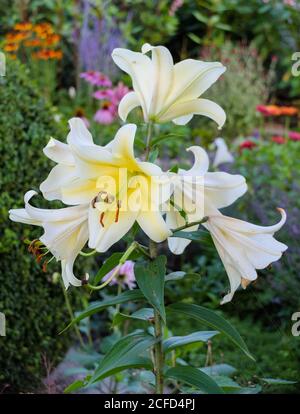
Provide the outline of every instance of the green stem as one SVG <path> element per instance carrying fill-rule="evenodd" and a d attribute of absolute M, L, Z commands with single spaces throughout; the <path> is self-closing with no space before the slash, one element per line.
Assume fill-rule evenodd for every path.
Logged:
<path fill-rule="evenodd" d="M 88 257 L 93 255 L 97 253 L 97 251 L 95 250 L 90 251 L 92 252 L 86 252 L 80 251 L 79 253 L 81 256 Z"/>
<path fill-rule="evenodd" d="M 198 221 L 193 221 L 195 222 L 188 223 L 175 229 L 170 230 L 173 232 L 173 233 L 179 231 L 180 231 L 193 226 L 204 223 L 208 220 L 208 217 L 204 217 L 204 218 Z"/>
<path fill-rule="evenodd" d="M 118 275 L 120 268 L 126 261 L 132 252 L 138 247 L 138 243 L 137 242 L 133 242 L 124 253 L 122 257 L 120 258 L 119 263 L 115 268 L 114 272 L 112 274 L 105 282 L 98 286 L 94 286 L 89 284 L 86 285 L 92 290 L 100 290 L 106 286 Z"/>
<path fill-rule="evenodd" d="M 69 300 L 67 292 L 63 284 L 62 280 L 61 279 L 61 284 L 65 300 L 66 306 L 70 316 L 72 322 L 73 318 L 74 320 L 74 315 L 71 304 Z M 74 325 L 74 329 L 78 338 L 79 341 L 82 347 L 84 347 L 84 342 L 82 336 L 78 327 L 75 323 Z"/>
<path fill-rule="evenodd" d="M 152 134 L 153 123 L 151 122 L 149 122 L 147 126 L 147 130 L 146 147 L 145 158 L 146 162 L 148 160 L 151 148 L 151 144 Z"/>
<path fill-rule="evenodd" d="M 164 360 L 164 356 L 162 343 L 163 335 L 163 327 L 162 320 L 158 311 L 154 308 L 154 328 L 155 336 L 157 340 L 156 344 L 154 346 L 154 362 L 155 384 L 155 390 L 156 394 L 163 394 L 164 390 L 164 378 L 163 374 Z M 154 259 L 157 255 L 157 244 L 150 239 L 149 245 L 149 249 L 151 258 Z"/>

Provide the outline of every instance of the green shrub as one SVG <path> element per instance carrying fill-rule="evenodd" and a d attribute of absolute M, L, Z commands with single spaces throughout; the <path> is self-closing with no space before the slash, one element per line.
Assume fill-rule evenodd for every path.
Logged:
<path fill-rule="evenodd" d="M 67 334 L 58 336 L 58 332 L 64 327 L 69 317 L 66 310 L 61 285 L 53 282 L 52 273 L 58 270 L 59 265 L 54 263 L 45 274 L 28 252 L 23 240 L 27 238 L 32 239 L 41 235 L 41 229 L 12 222 L 8 219 L 8 209 L 23 207 L 23 194 L 30 189 L 38 189 L 39 183 L 46 177 L 50 164 L 41 151 L 51 135 L 59 138 L 63 136 L 53 120 L 53 114 L 49 105 L 39 96 L 38 92 L 31 83 L 26 68 L 16 62 L 8 61 L 7 66 L 7 76 L 0 78 L 0 105 L 1 157 L 2 165 L 0 179 L 1 190 L 0 201 L 1 210 L 0 229 L 1 237 L 0 248 L 1 262 L 0 285 L 0 311 L 6 314 L 6 337 L 0 337 L 1 348 L 0 357 L 0 391 L 5 387 L 6 391 L 26 391 L 41 385 L 40 380 L 46 373 L 44 360 L 55 363 L 62 357 L 70 338 Z"/>

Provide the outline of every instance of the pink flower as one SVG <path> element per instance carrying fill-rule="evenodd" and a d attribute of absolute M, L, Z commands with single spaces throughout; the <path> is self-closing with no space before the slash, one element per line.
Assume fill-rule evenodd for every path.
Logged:
<path fill-rule="evenodd" d="M 129 289 L 134 289 L 136 285 L 135 281 L 134 266 L 134 262 L 129 260 L 128 259 L 120 268 L 118 274 L 109 284 L 110 285 L 114 285 L 118 284 L 125 288 L 126 284 Z M 103 277 L 102 281 L 105 281 L 109 279 L 112 275 L 116 268 L 114 268 L 107 274 Z"/>
<path fill-rule="evenodd" d="M 80 74 L 80 77 L 84 79 L 91 84 L 94 85 L 102 87 L 111 87 L 112 83 L 110 79 L 107 76 L 100 72 L 96 71 L 87 71 L 89 72 L 84 72 Z"/>
<path fill-rule="evenodd" d="M 94 93 L 93 95 L 95 98 L 100 100 L 105 99 L 110 100 L 113 104 L 117 106 L 120 102 L 123 97 L 129 92 L 129 88 L 121 82 L 120 81 L 116 87 L 103 90 L 99 90 Z"/>
<path fill-rule="evenodd" d="M 112 90 L 112 102 L 118 105 L 123 97 L 130 91 L 128 87 L 121 82 L 119 82 L 117 86 Z"/>
<path fill-rule="evenodd" d="M 274 142 L 278 144 L 282 144 L 286 143 L 286 139 L 282 136 L 274 136 L 270 139 Z"/>
<path fill-rule="evenodd" d="M 105 89 L 103 90 L 97 90 L 97 91 L 93 93 L 93 97 L 100 100 L 105 99 L 109 100 L 112 99 L 113 95 L 113 89 Z"/>
<path fill-rule="evenodd" d="M 290 131 L 288 135 L 291 140 L 296 141 L 300 141 L 300 133 L 295 131 Z"/>
<path fill-rule="evenodd" d="M 105 102 L 101 108 L 95 113 L 94 118 L 95 121 L 101 124 L 109 125 L 110 124 L 115 120 L 117 113 L 117 107 L 110 102 Z"/>

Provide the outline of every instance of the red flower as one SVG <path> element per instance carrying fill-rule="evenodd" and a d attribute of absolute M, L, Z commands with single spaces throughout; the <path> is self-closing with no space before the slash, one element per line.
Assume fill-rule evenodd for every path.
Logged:
<path fill-rule="evenodd" d="M 254 142 L 250 140 L 247 140 L 243 142 L 239 145 L 240 152 L 241 151 L 245 149 L 252 149 L 258 145 Z"/>

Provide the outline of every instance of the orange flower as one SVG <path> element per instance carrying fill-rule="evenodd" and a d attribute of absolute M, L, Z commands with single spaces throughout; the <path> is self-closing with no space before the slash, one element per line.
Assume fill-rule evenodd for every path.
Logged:
<path fill-rule="evenodd" d="M 45 40 L 44 43 L 46 46 L 51 46 L 56 44 L 60 41 L 61 37 L 59 35 L 55 34 L 50 34 L 49 36 L 48 34 Z"/>
<path fill-rule="evenodd" d="M 38 39 L 31 39 L 33 40 L 28 40 L 24 42 L 24 45 L 27 47 L 36 47 L 41 45 L 41 41 Z"/>
<path fill-rule="evenodd" d="M 256 108 L 258 112 L 262 113 L 265 116 L 292 116 L 297 114 L 299 110 L 295 107 L 289 106 L 291 107 L 286 106 L 268 105 L 258 105 Z"/>
<path fill-rule="evenodd" d="M 12 43 L 18 43 L 27 38 L 28 38 L 29 34 L 27 33 L 15 33 L 11 32 L 11 33 L 6 34 L 5 38 L 7 42 Z"/>
<path fill-rule="evenodd" d="M 47 49 L 43 49 L 39 51 L 32 54 L 32 57 L 35 59 L 42 60 L 57 59 L 61 59 L 62 57 L 62 51 L 60 50 L 54 51 L 56 50 Z"/>
<path fill-rule="evenodd" d="M 4 50 L 7 52 L 14 52 L 18 50 L 19 46 L 18 44 L 11 44 L 9 43 L 4 46 Z"/>
<path fill-rule="evenodd" d="M 46 34 L 50 34 L 54 33 L 52 26 L 52 25 L 46 22 L 45 22 L 37 24 L 33 27 L 33 31 L 36 32 L 39 37 L 44 38 L 48 35 Z"/>
<path fill-rule="evenodd" d="M 281 107 L 281 115 L 292 116 L 297 114 L 298 112 L 298 108 L 291 106 L 285 106 Z"/>
<path fill-rule="evenodd" d="M 26 31 L 30 31 L 32 28 L 32 24 L 28 22 L 24 22 L 20 23 L 16 23 L 14 26 L 14 29 L 17 31 L 22 31 L 20 32 Z"/>

